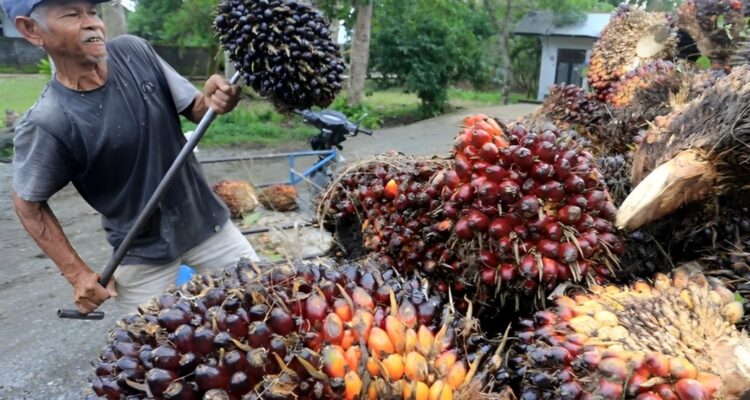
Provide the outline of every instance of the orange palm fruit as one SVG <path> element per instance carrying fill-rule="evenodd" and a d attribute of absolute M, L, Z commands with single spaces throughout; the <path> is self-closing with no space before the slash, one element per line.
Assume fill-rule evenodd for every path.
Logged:
<path fill-rule="evenodd" d="M 358 374 L 354 370 L 350 370 L 352 371 L 347 372 L 344 378 L 345 386 L 345 400 L 352 400 L 359 397 L 359 395 L 362 389 L 362 381 Z"/>
<path fill-rule="evenodd" d="M 407 378 L 412 381 L 423 381 L 427 378 L 429 371 L 428 363 L 425 357 L 416 351 L 410 351 L 407 355 L 404 361 L 404 373 Z"/>
<path fill-rule="evenodd" d="M 372 358 L 368 358 L 366 366 L 368 373 L 372 376 L 379 376 L 380 374 L 380 368 L 377 361 L 374 357 L 370 357 Z"/>
<path fill-rule="evenodd" d="M 444 376 L 448 374 L 458 358 L 457 352 L 455 350 L 451 350 L 443 353 L 435 360 L 434 365 L 440 376 Z"/>
<path fill-rule="evenodd" d="M 339 298 L 334 301 L 333 311 L 343 322 L 347 322 L 351 321 L 352 317 L 352 312 L 351 308 L 346 300 L 342 298 Z"/>
<path fill-rule="evenodd" d="M 383 192 L 385 198 L 391 200 L 395 199 L 398 196 L 399 192 L 398 186 L 397 182 L 393 179 L 392 179 L 387 182 Z"/>
<path fill-rule="evenodd" d="M 670 364 L 669 357 L 661 353 L 655 352 L 651 352 L 646 355 L 645 363 L 651 374 L 656 376 L 665 378 L 669 376 L 670 372 Z"/>
<path fill-rule="evenodd" d="M 684 358 L 671 358 L 669 363 L 670 373 L 671 376 L 676 379 L 695 379 L 698 373 L 697 369 L 691 362 Z"/>
<path fill-rule="evenodd" d="M 323 372 L 331 378 L 341 378 L 345 377 L 347 364 L 344 351 L 338 346 L 333 345 L 324 347 L 321 353 L 323 369 Z"/>
<path fill-rule="evenodd" d="M 410 352 L 416 349 L 417 341 L 417 333 L 412 329 L 410 328 L 405 330 L 405 343 L 404 352 Z"/>
<path fill-rule="evenodd" d="M 394 353 L 395 349 L 386 332 L 380 328 L 374 326 L 370 332 L 367 343 L 370 351 L 374 356 L 380 359 L 388 354 Z"/>
<path fill-rule="evenodd" d="M 340 344 L 344 336 L 344 325 L 339 316 L 334 313 L 330 313 L 326 318 L 324 322 L 323 329 L 324 338 L 331 344 L 338 345 Z"/>
<path fill-rule="evenodd" d="M 426 326 L 422 325 L 417 333 L 417 350 L 427 357 L 430 353 L 431 349 L 434 342 L 434 334 Z"/>
<path fill-rule="evenodd" d="M 429 400 L 430 393 L 430 389 L 428 385 L 421 381 L 408 383 L 404 382 L 403 389 L 403 395 L 404 400 Z"/>
<path fill-rule="evenodd" d="M 404 374 L 404 361 L 403 356 L 397 353 L 395 353 L 388 356 L 384 359 L 382 363 L 385 369 L 385 372 L 390 380 L 394 381 L 398 380 L 402 378 Z"/>
<path fill-rule="evenodd" d="M 406 344 L 406 334 L 405 336 L 406 329 L 405 325 L 399 321 L 396 317 L 390 315 L 386 317 L 385 324 L 385 329 L 391 342 L 394 346 L 395 351 L 400 353 L 403 352 Z"/>
<path fill-rule="evenodd" d="M 340 344 L 343 349 L 346 350 L 350 348 L 354 343 L 355 340 L 354 335 L 351 329 L 345 329 L 344 334 Z"/>
<path fill-rule="evenodd" d="M 467 369 L 463 362 L 459 362 L 454 364 L 447 376 L 445 378 L 447 384 L 453 389 L 457 389 L 464 384 L 465 379 L 467 374 Z"/>
<path fill-rule="evenodd" d="M 717 397 L 722 385 L 722 381 L 720 377 L 711 373 L 699 372 L 697 375 L 696 380 L 701 383 L 708 394 L 709 398 L 713 398 Z"/>
<path fill-rule="evenodd" d="M 370 312 L 363 310 L 357 310 L 352 320 L 351 325 L 356 340 L 359 340 L 359 338 L 367 339 L 370 333 L 374 320 L 374 316 Z"/>
<path fill-rule="evenodd" d="M 492 132 L 496 132 L 495 135 L 504 135 L 504 133 L 501 127 L 494 118 L 486 118 L 486 123 L 492 127 Z"/>
<path fill-rule="evenodd" d="M 352 293 L 352 298 L 354 305 L 356 309 L 363 309 L 372 312 L 375 306 L 372 298 L 364 289 L 360 287 L 356 287 Z"/>
<path fill-rule="evenodd" d="M 368 399 L 373 400 L 378 400 L 378 390 L 377 385 L 375 381 L 374 381 L 372 382 L 371 382 L 368 388 Z"/>
<path fill-rule="evenodd" d="M 359 346 L 350 346 L 345 352 L 345 357 L 347 365 L 351 371 L 358 371 L 361 364 L 362 352 Z"/>
<path fill-rule="evenodd" d="M 429 396 L 429 400 L 453 400 L 453 392 L 450 386 L 446 384 L 443 379 L 435 381 L 430 388 Z"/>

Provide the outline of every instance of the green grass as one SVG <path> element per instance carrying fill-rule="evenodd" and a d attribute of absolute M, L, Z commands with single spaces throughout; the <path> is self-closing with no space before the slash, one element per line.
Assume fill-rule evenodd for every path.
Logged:
<path fill-rule="evenodd" d="M 35 75 L 0 75 L 0 127 L 4 127 L 4 122 L 5 110 L 12 110 L 20 114 L 22 114 L 35 103 L 42 89 L 48 80 L 47 76 L 34 74 Z"/>
<path fill-rule="evenodd" d="M 316 129 L 303 124 L 298 117 L 288 117 L 275 112 L 268 102 L 258 99 L 241 102 L 237 109 L 230 114 L 219 116 L 201 141 L 201 145 L 206 147 L 245 144 L 272 146 L 295 141 L 302 141 L 317 133 Z M 370 128 L 379 128 L 420 121 L 419 100 L 415 94 L 395 88 L 384 90 L 370 90 L 364 98 L 361 106 L 354 108 L 346 107 L 345 100 L 346 94 L 342 92 L 332 106 L 348 115 L 351 119 L 357 119 L 366 112 L 370 115 L 362 122 L 364 126 Z M 0 75 L 0 124 L 3 124 L 4 109 L 10 109 L 22 114 L 35 102 L 48 78 L 43 75 Z M 449 90 L 449 106 L 445 111 L 500 104 L 500 91 L 484 92 L 453 88 Z M 183 121 L 183 131 L 193 130 L 196 125 L 187 121 Z M 526 96 L 513 92 L 510 103 L 514 103 Z M 196 82 L 196 86 L 200 87 L 203 82 Z"/>

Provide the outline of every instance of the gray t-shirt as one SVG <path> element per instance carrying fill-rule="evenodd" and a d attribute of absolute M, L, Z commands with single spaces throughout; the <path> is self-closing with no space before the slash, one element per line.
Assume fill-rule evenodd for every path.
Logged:
<path fill-rule="evenodd" d="M 161 59 L 147 42 L 139 38 L 125 35 L 108 41 L 108 79 L 102 87 L 89 91 L 75 91 L 67 88 L 54 79 L 45 87 L 36 104 L 29 110 L 16 130 L 13 181 L 14 191 L 23 199 L 30 201 L 45 201 L 71 181 L 84 199 L 102 215 L 102 222 L 110 244 L 116 248 L 122 240 L 186 141 L 181 131 L 178 114 L 192 104 L 198 91 Z M 164 264 L 178 259 L 182 253 L 199 244 L 218 230 L 229 218 L 228 210 L 209 188 L 195 157 L 191 156 L 182 168 L 147 225 L 134 242 L 122 263 Z"/>

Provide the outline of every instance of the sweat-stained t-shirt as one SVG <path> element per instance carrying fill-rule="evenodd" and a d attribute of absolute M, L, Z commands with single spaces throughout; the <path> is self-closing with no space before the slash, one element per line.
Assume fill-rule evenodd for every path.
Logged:
<path fill-rule="evenodd" d="M 106 83 L 101 87 L 90 91 L 73 91 L 54 79 L 45 87 L 37 102 L 26 114 L 16 130 L 13 166 L 13 188 L 20 198 L 30 201 L 45 201 L 71 181 L 87 202 L 102 215 L 102 221 L 109 243 L 116 248 L 123 239 L 186 141 L 181 130 L 178 113 L 190 106 L 198 91 L 159 57 L 148 43 L 137 37 L 124 35 L 108 41 L 108 75 Z M 227 207 L 211 192 L 195 157 L 191 156 L 179 172 L 146 226 L 132 245 L 122 263 L 164 264 L 178 259 L 180 255 L 214 234 L 229 218 Z"/>

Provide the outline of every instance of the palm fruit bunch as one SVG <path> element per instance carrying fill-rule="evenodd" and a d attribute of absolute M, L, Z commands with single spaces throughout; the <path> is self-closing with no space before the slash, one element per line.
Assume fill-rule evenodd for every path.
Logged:
<path fill-rule="evenodd" d="M 625 4 L 620 6 L 613 14 L 608 24 L 602 32 L 599 40 L 595 43 L 589 64 L 588 79 L 590 87 L 594 90 L 601 101 L 605 101 L 609 92 L 609 88 L 623 76 L 640 66 L 659 59 L 670 60 L 676 55 L 677 47 L 677 36 L 666 16 L 660 14 L 648 12 Z"/>
<path fill-rule="evenodd" d="M 652 284 L 642 281 L 627 287 L 592 287 L 590 293 L 557 298 L 555 308 L 537 312 L 533 317 L 520 321 L 519 342 L 509 360 L 509 365 L 521 378 L 521 399 L 681 399 L 735 399 L 750 388 L 750 338 L 733 325 L 742 317 L 742 307 L 729 290 L 698 273 L 690 273 L 685 269 L 676 269 L 672 276 L 657 274 Z"/>
<path fill-rule="evenodd" d="M 196 276 L 189 282 L 139 307 L 139 313 L 122 318 L 112 333 L 96 364 L 96 375 L 92 380 L 93 398 L 120 399 L 143 398 L 166 399 L 420 399 L 458 399 L 479 398 L 486 378 L 484 356 L 492 351 L 470 318 L 453 313 L 441 298 L 430 295 L 429 288 L 419 281 L 398 279 L 392 270 L 381 274 L 374 266 L 359 264 L 335 265 L 299 262 L 288 264 L 256 266 L 242 259 L 237 266 L 212 275 Z"/>
<path fill-rule="evenodd" d="M 663 86 L 663 83 L 668 80 L 676 65 L 669 61 L 657 60 L 648 64 L 642 66 L 624 75 L 616 82 L 611 85 L 605 101 L 617 108 L 621 108 L 630 104 L 639 89 L 645 89 L 651 86 Z"/>
<path fill-rule="evenodd" d="M 545 99 L 539 111 L 535 112 L 532 118 L 541 118 L 553 123 L 560 129 L 567 129 L 579 126 L 585 127 L 595 123 L 598 118 L 602 104 L 594 97 L 593 93 L 586 91 L 580 87 L 575 85 L 570 84 L 568 85 L 553 85 L 549 90 L 549 94 Z"/>
<path fill-rule="evenodd" d="M 269 99 L 280 110 L 306 109 L 312 106 L 326 107 L 331 103 L 340 89 L 345 66 L 338 45 L 331 39 L 328 24 L 321 12 L 315 9 L 306 2 L 295 0 L 222 0 L 218 6 L 214 26 L 222 45 L 246 83 L 261 95 Z"/>
<path fill-rule="evenodd" d="M 262 190 L 258 197 L 261 204 L 266 208 L 270 210 L 279 211 L 283 212 L 296 210 L 298 208 L 297 197 L 297 192 L 295 186 L 291 185 L 272 185 Z"/>
<path fill-rule="evenodd" d="M 743 37 L 747 24 L 745 17 L 750 10 L 750 4 L 744 0 L 687 0 L 677 9 L 677 23 L 680 29 L 688 34 L 695 43 L 698 50 L 712 61 L 712 67 L 719 69 L 728 68 L 732 62 L 746 63 L 748 59 L 739 52 L 744 41 Z"/>
<path fill-rule="evenodd" d="M 222 180 L 214 185 L 212 189 L 217 196 L 225 203 L 230 211 L 232 218 L 241 218 L 243 215 L 253 211 L 258 206 L 258 199 L 254 189 L 247 181 L 241 180 Z"/>

